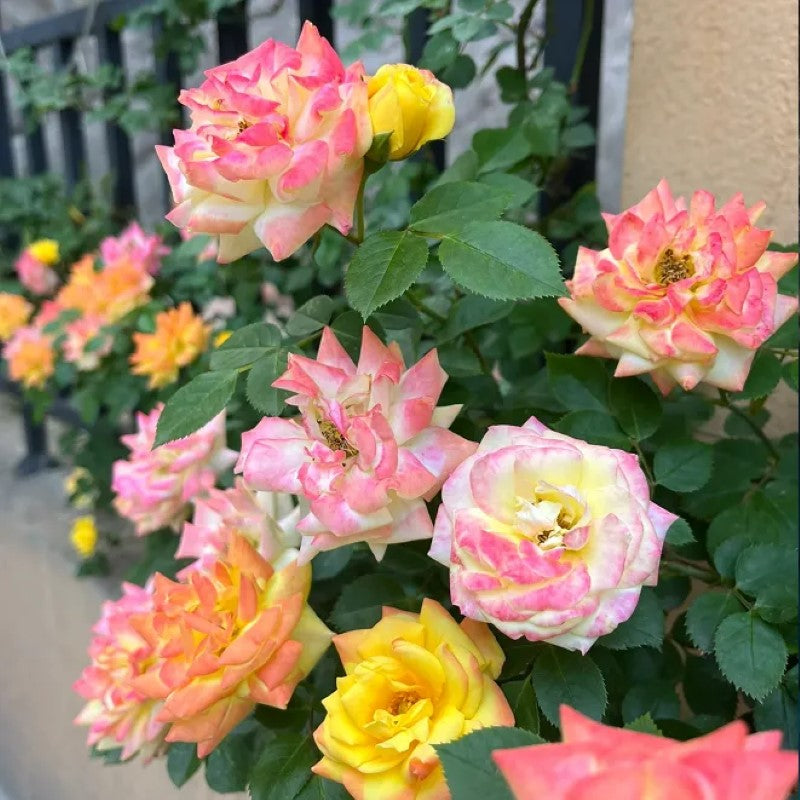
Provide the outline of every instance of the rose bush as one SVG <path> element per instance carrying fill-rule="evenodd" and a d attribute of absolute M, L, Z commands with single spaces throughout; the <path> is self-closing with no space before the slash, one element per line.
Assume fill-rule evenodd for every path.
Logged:
<path fill-rule="evenodd" d="M 71 433 L 69 499 L 81 512 L 71 538 L 84 574 L 105 569 L 128 530 L 105 531 L 98 511 L 112 503 L 142 537 L 122 600 L 103 611 L 80 688 L 95 754 L 111 761 L 162 755 L 176 785 L 201 768 L 215 792 L 248 790 L 253 799 L 358 798 L 465 800 L 546 794 L 568 798 L 660 792 L 689 797 L 786 796 L 797 776 L 778 747 L 797 748 L 796 433 L 772 425 L 777 392 L 797 391 L 796 247 L 778 248 L 739 195 L 719 208 L 703 189 L 685 203 L 661 183 L 632 209 L 602 217 L 592 186 L 574 183 L 594 135 L 573 93 L 529 52 L 532 3 L 515 19 L 512 4 L 425 3 L 432 29 L 418 67 L 389 63 L 369 77 L 306 25 L 295 49 L 270 39 L 236 61 L 208 70 L 203 86 L 180 94 L 192 120 L 160 154 L 177 202 L 162 238 L 134 224 L 116 235 L 98 225 L 77 244 L 40 224 L 24 231 L 24 244 L 46 236 L 59 245 L 55 285 L 43 296 L 14 279 L 7 285 L 7 367 L 39 413 L 59 394 L 75 404 L 86 430 Z M 453 95 L 477 73 L 472 42 L 496 37 L 484 73 L 494 69 L 509 122 L 494 121 L 438 174 L 442 150 L 427 145 L 453 127 Z M 336 6 L 375 43 L 413 12 L 413 3 Z M 45 264 L 53 244 L 21 249 Z M 517 65 L 492 66 L 507 49 Z"/>

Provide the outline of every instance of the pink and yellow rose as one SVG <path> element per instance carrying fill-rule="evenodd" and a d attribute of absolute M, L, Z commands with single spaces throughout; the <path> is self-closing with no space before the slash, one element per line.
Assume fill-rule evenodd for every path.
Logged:
<path fill-rule="evenodd" d="M 109 353 L 113 344 L 113 339 L 110 333 L 104 331 L 105 323 L 104 318 L 96 314 L 87 314 L 66 324 L 64 329 L 65 337 L 62 346 L 64 360 L 75 364 L 78 370 L 88 371 L 96 369 L 103 357 Z"/>
<path fill-rule="evenodd" d="M 346 674 L 336 680 L 336 691 L 322 702 L 328 714 L 313 736 L 324 758 L 313 767 L 313 772 L 342 784 L 356 800 L 447 800 L 450 795 L 433 745 L 449 742 L 484 727 L 514 725 L 513 713 L 495 680 L 499 675 L 504 661 L 503 653 L 486 625 L 465 619 L 460 625 L 436 602 L 425 598 L 419 615 L 384 607 L 382 620 L 371 629 L 350 631 L 333 638 Z"/>
<path fill-rule="evenodd" d="M 250 491 L 241 479 L 237 479 L 234 487 L 224 490 L 211 488 L 206 495 L 195 499 L 193 520 L 184 524 L 176 558 L 192 558 L 197 559 L 184 572 L 201 568 L 225 553 L 232 535 L 244 536 L 268 562 L 275 566 L 295 557 L 300 538 L 295 529 L 300 511 L 289 494 Z"/>
<path fill-rule="evenodd" d="M 781 732 L 773 731 L 749 735 L 745 723 L 737 721 L 700 738 L 679 742 L 668 738 L 607 726 L 590 720 L 567 706 L 561 706 L 562 742 L 494 751 L 493 758 L 512 790 L 515 800 L 597 800 L 608 798 L 619 800 L 785 800 L 798 780 L 798 754 L 780 750 Z"/>
<path fill-rule="evenodd" d="M 337 54 L 311 23 L 306 22 L 295 50 L 271 38 L 237 60 L 208 70 L 200 88 L 182 91 L 179 100 L 190 109 L 192 120 L 190 130 L 175 130 L 175 146 L 156 148 L 168 176 L 176 206 L 167 218 L 181 229 L 219 236 L 219 262 L 231 262 L 265 245 L 277 262 L 288 257 L 327 223 L 346 235 L 351 229 L 355 203 L 364 168 L 363 159 L 372 139 L 363 66 L 358 62 L 346 69 Z"/>
<path fill-rule="evenodd" d="M 59 284 L 59 278 L 52 266 L 59 261 L 59 247 L 57 241 L 46 239 L 35 241 L 22 252 L 15 263 L 15 268 L 18 277 L 23 286 L 33 294 L 42 296 L 51 294 Z"/>
<path fill-rule="evenodd" d="M 300 409 L 299 419 L 266 418 L 242 437 L 242 450 L 236 469 L 254 489 L 300 494 L 307 512 L 296 528 L 302 535 L 301 560 L 311 559 L 316 553 L 356 542 L 366 542 L 379 559 L 388 544 L 427 538 L 432 535 L 432 523 L 424 500 L 432 498 L 455 466 L 472 453 L 476 445 L 447 430 L 461 406 L 437 407 L 437 402 L 447 377 L 439 364 L 435 349 L 408 370 L 396 342 L 385 347 L 370 329 L 365 326 L 358 365 L 354 364 L 330 329 L 325 328 L 316 359 L 290 354 L 288 369 L 272 386 L 296 393 L 286 401 Z"/>
<path fill-rule="evenodd" d="M 450 568 L 451 599 L 467 617 L 491 623 L 510 637 L 540 640 L 585 653 L 598 637 L 605 635 L 631 616 L 638 602 L 642 586 L 656 585 L 663 539 L 676 516 L 651 502 L 648 484 L 635 456 L 623 451 L 591 444 L 551 431 L 533 417 L 523 427 L 491 426 L 474 455 L 466 459 L 444 484 L 430 555 Z"/>
<path fill-rule="evenodd" d="M 133 680 L 145 672 L 155 656 L 155 645 L 140 633 L 140 619 L 152 611 L 152 586 L 144 588 L 124 582 L 122 598 L 104 603 L 101 618 L 93 628 L 94 635 L 89 650 L 91 665 L 85 668 L 73 687 L 87 702 L 75 720 L 76 724 L 89 726 L 88 744 L 102 751 L 122 747 L 122 759 L 128 759 L 140 751 L 148 759 L 164 749 L 165 724 L 157 719 L 163 703 L 152 699 L 133 687 Z"/>
<path fill-rule="evenodd" d="M 112 471 L 112 489 L 115 493 L 114 506 L 120 515 L 134 522 L 137 535 L 144 535 L 164 527 L 172 527 L 177 530 L 185 520 L 190 500 L 213 489 L 217 475 L 231 465 L 237 454 L 225 447 L 225 418 L 223 412 L 197 431 L 188 436 L 158 447 L 153 447 L 158 419 L 163 409 L 163 403 L 147 414 L 137 413 L 138 432 L 121 437 L 121 442 L 131 450 L 128 460 L 119 460 L 114 463 Z"/>
<path fill-rule="evenodd" d="M 170 725 L 166 741 L 196 742 L 198 757 L 205 757 L 260 703 L 285 709 L 298 683 L 310 672 L 329 645 L 331 634 L 307 603 L 311 580 L 311 568 L 292 562 L 276 571 L 243 536 L 231 535 L 226 554 L 205 569 L 191 572 L 183 583 L 174 582 L 159 574 L 155 575 L 153 610 L 148 626 L 153 639 L 149 644 L 158 652 L 153 664 L 133 681 L 134 688 L 153 699 L 164 703 L 157 719 Z"/>
<path fill-rule="evenodd" d="M 99 248 L 101 257 L 106 266 L 121 260 L 127 260 L 142 268 L 147 273 L 154 276 L 160 271 L 162 257 L 170 253 L 170 248 L 164 245 L 161 237 L 156 234 L 147 234 L 137 222 L 133 222 L 118 236 L 109 236 L 102 241 Z"/>
<path fill-rule="evenodd" d="M 756 351 L 797 309 L 797 298 L 778 294 L 777 280 L 797 263 L 797 254 L 766 251 L 772 232 L 754 225 L 765 206 L 762 202 L 748 210 L 740 193 L 717 210 L 713 194 L 697 190 L 688 205 L 683 198 L 675 198 L 664 180 L 639 203 L 619 215 L 604 215 L 609 233 L 609 247 L 601 252 L 580 247 L 573 279 L 567 282 L 571 297 L 558 299 L 561 305 L 592 337 L 576 352 L 617 359 L 616 376 L 649 373 L 665 395 L 677 384 L 688 391 L 701 382 L 732 391 L 742 390 Z"/>

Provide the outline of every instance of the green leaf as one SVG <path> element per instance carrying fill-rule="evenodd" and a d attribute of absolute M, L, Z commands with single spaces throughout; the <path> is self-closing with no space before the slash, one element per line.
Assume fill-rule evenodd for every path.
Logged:
<path fill-rule="evenodd" d="M 511 793 L 491 758 L 491 754 L 496 750 L 522 747 L 544 743 L 541 738 L 526 730 L 504 727 L 488 727 L 476 731 L 451 743 L 434 745 L 441 762 L 450 791 L 452 800 L 513 800 Z"/>
<path fill-rule="evenodd" d="M 298 795 L 296 795 L 296 800 L 351 800 L 351 796 L 342 784 L 323 778 L 317 775 L 312 775 L 309 781 Z"/>
<path fill-rule="evenodd" d="M 299 337 L 304 337 L 321 329 L 328 323 L 333 313 L 336 303 L 330 296 L 320 295 L 310 299 L 296 310 L 286 324 L 286 330 L 289 335 Z"/>
<path fill-rule="evenodd" d="M 565 704 L 598 721 L 602 716 L 606 706 L 607 698 L 605 684 L 599 669 L 589 657 L 553 646 L 548 646 L 535 660 L 531 676 L 532 683 L 536 690 L 539 705 L 548 720 L 555 725 L 559 725 L 559 706 Z"/>
<path fill-rule="evenodd" d="M 777 686 L 783 675 L 788 655 L 785 643 L 780 633 L 750 613 L 736 613 L 729 616 L 720 624 L 715 636 L 715 655 L 721 671 L 729 681 L 756 700 L 762 699 Z"/>
<path fill-rule="evenodd" d="M 677 547 L 683 546 L 694 543 L 696 540 L 688 523 L 683 518 L 678 518 L 672 524 L 667 532 L 665 540 L 667 544 Z"/>
<path fill-rule="evenodd" d="M 459 336 L 466 332 L 500 320 L 509 315 L 514 307 L 514 302 L 493 300 L 476 295 L 466 295 L 453 304 L 448 315 L 448 320 L 439 336 L 439 343 L 446 342 Z"/>
<path fill-rule="evenodd" d="M 410 213 L 410 229 L 422 234 L 431 234 L 440 235 L 458 231 L 471 222 L 478 220 L 497 220 L 511 203 L 511 195 L 501 189 L 475 182 L 454 182 L 434 187 L 416 203 L 412 207 Z"/>
<path fill-rule="evenodd" d="M 609 384 L 609 406 L 623 430 L 634 440 L 640 441 L 652 435 L 659 427 L 663 413 L 661 401 L 652 389 L 640 380 L 633 378 L 616 378 Z"/>
<path fill-rule="evenodd" d="M 606 402 L 608 391 L 609 375 L 602 362 L 596 358 L 546 353 L 548 378 L 554 394 L 567 409 L 574 410 L 590 410 L 608 413 Z"/>
<path fill-rule="evenodd" d="M 782 748 L 790 750 L 797 750 L 800 740 L 800 736 L 798 732 L 797 693 L 795 684 L 794 696 L 785 686 L 791 670 L 786 676 L 782 685 L 770 693 L 761 701 L 755 704 L 753 710 L 753 719 L 757 731 L 773 730 L 777 729 L 782 731 L 784 735 L 782 743 Z"/>
<path fill-rule="evenodd" d="M 580 149 L 594 145 L 596 140 L 594 129 L 589 124 L 584 122 L 565 129 L 562 134 L 562 142 L 563 146 L 569 149 Z"/>
<path fill-rule="evenodd" d="M 768 350 L 762 349 L 757 352 L 744 386 L 741 392 L 731 394 L 731 400 L 750 399 L 767 396 L 774 390 L 781 378 L 782 370 L 780 361 Z"/>
<path fill-rule="evenodd" d="M 483 174 L 478 180 L 482 184 L 487 184 L 503 191 L 510 197 L 509 208 L 518 208 L 527 204 L 540 189 L 529 180 L 503 172 Z"/>
<path fill-rule="evenodd" d="M 251 756 L 251 750 L 247 737 L 240 735 L 229 735 L 211 752 L 205 761 L 205 777 L 209 787 L 217 792 L 224 793 L 243 791 L 247 785 Z"/>
<path fill-rule="evenodd" d="M 508 128 L 484 129 L 477 132 L 474 136 L 472 142 L 473 150 L 477 153 L 480 172 L 491 172 L 505 170 L 515 165 L 529 156 L 532 150 L 530 142 L 521 129 L 516 126 Z"/>
<path fill-rule="evenodd" d="M 694 441 L 665 444 L 656 451 L 653 465 L 656 482 L 674 491 L 687 492 L 702 488 L 710 480 L 713 463 L 713 450 L 709 445 Z"/>
<path fill-rule="evenodd" d="M 737 693 L 733 686 L 723 678 L 712 655 L 698 656 L 687 654 L 682 684 L 686 700 L 693 711 L 697 714 L 712 714 L 728 719 L 734 718 L 737 704 Z"/>
<path fill-rule="evenodd" d="M 256 361 L 247 376 L 246 391 L 246 396 L 250 404 L 258 411 L 269 416 L 278 416 L 284 408 L 285 398 L 291 393 L 272 387 L 272 383 L 280 377 L 286 370 L 288 361 L 288 351 L 280 349 L 271 352 Z"/>
<path fill-rule="evenodd" d="M 312 563 L 313 577 L 314 581 L 327 580 L 337 576 L 347 567 L 353 555 L 353 547 L 340 547 L 332 550 L 319 552 L 314 558 Z"/>
<path fill-rule="evenodd" d="M 789 621 L 797 615 L 798 577 L 797 547 L 790 548 L 776 544 L 754 544 L 743 549 L 738 556 L 735 566 L 736 587 L 745 594 L 756 598 L 755 612 L 766 621 L 775 622 Z"/>
<path fill-rule="evenodd" d="M 620 624 L 615 630 L 599 639 L 598 644 L 611 649 L 620 650 L 643 646 L 648 646 L 660 649 L 664 638 L 664 615 L 657 597 L 652 589 L 644 588 L 641 593 L 638 603 L 631 617 L 626 621 Z"/>
<path fill-rule="evenodd" d="M 647 712 L 628 723 L 624 726 L 627 730 L 659 736 L 664 736 L 649 713 Z"/>
<path fill-rule="evenodd" d="M 693 643 L 701 650 L 707 653 L 712 653 L 714 646 L 714 637 L 722 621 L 733 614 L 742 611 L 742 605 L 735 596 L 732 589 L 724 592 L 712 591 L 699 595 L 693 602 L 686 615 L 686 625 L 687 631 Z"/>
<path fill-rule="evenodd" d="M 302 736 L 295 732 L 283 732 L 271 741 L 253 768 L 250 778 L 249 790 L 252 800 L 295 800 L 300 794 L 311 779 L 310 769 L 320 757 L 310 734 Z"/>
<path fill-rule="evenodd" d="M 168 400 L 158 421 L 154 446 L 159 446 L 188 435 L 198 430 L 223 410 L 235 391 L 238 374 L 236 370 L 227 371 L 210 372 L 199 375 L 177 390 Z"/>
<path fill-rule="evenodd" d="M 280 346 L 282 338 L 279 329 L 273 325 L 262 323 L 255 323 L 237 330 L 218 348 L 211 353 L 210 362 L 210 368 L 215 371 L 237 369 L 248 366 L 270 350 Z"/>
<path fill-rule="evenodd" d="M 477 356 L 471 349 L 454 343 L 445 345 L 439 348 L 438 355 L 442 369 L 452 378 L 467 377 L 481 374 L 484 370 Z"/>
<path fill-rule="evenodd" d="M 579 410 L 567 414 L 554 424 L 553 428 L 559 432 L 577 439 L 581 439 L 593 444 L 617 448 L 624 448 L 629 447 L 629 441 L 612 416 L 602 412 L 593 410 Z"/>
<path fill-rule="evenodd" d="M 516 299 L 549 296 L 563 296 L 565 291 L 556 253 L 541 234 L 507 221 L 479 222 L 469 224 L 458 232 L 446 235 L 439 248 L 438 255 L 444 269 L 456 283 L 473 293 L 497 299 Z"/>
<path fill-rule="evenodd" d="M 428 262 L 428 246 L 424 240 L 407 232 L 387 231 L 370 236 L 357 250 L 347 270 L 345 281 L 345 290 L 351 306 L 361 313 L 365 320 L 373 311 L 399 296 L 412 285 Z"/>
<path fill-rule="evenodd" d="M 505 682 L 502 687 L 511 707 L 516 725 L 538 735 L 540 729 L 538 708 L 536 695 L 532 685 L 530 675 L 525 680 Z"/>
<path fill-rule="evenodd" d="M 330 327 L 343 347 L 354 360 L 358 359 L 359 351 L 361 346 L 364 323 L 359 313 L 351 310 L 345 312 L 334 319 Z M 379 334 L 372 322 L 370 326 L 376 334 Z"/>
<path fill-rule="evenodd" d="M 408 603 L 401 585 L 389 576 L 372 573 L 361 576 L 344 586 L 329 618 L 329 623 L 339 631 L 345 631 L 372 627 L 381 617 L 382 606 L 405 607 Z"/>
<path fill-rule="evenodd" d="M 650 681 L 637 682 L 625 695 L 622 701 L 621 708 L 623 720 L 627 723 L 631 722 L 645 714 L 649 714 L 655 719 L 677 719 L 680 715 L 680 703 L 673 684 L 669 679 L 655 679 Z"/>
<path fill-rule="evenodd" d="M 799 378 L 798 371 L 798 366 L 800 365 L 800 361 L 796 359 L 783 365 L 782 370 L 782 376 L 785 382 L 796 392 L 798 391 L 798 382 Z"/>
<path fill-rule="evenodd" d="M 172 783 L 179 788 L 185 784 L 200 767 L 201 762 L 196 755 L 196 743 L 177 742 L 170 745 L 167 755 L 167 770 Z"/>

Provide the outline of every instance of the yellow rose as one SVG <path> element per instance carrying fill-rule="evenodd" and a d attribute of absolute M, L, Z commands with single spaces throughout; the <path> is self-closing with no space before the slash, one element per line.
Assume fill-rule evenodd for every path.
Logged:
<path fill-rule="evenodd" d="M 223 344 L 231 337 L 233 332 L 229 330 L 222 330 L 215 335 L 213 342 L 215 348 L 219 348 Z"/>
<path fill-rule="evenodd" d="M 50 239 L 42 239 L 34 242 L 28 247 L 28 251 L 31 256 L 42 263 L 49 265 L 55 264 L 59 259 L 59 245 L 57 241 Z"/>
<path fill-rule="evenodd" d="M 486 624 L 466 619 L 459 625 L 436 601 L 425 599 L 419 615 L 385 608 L 382 620 L 370 629 L 347 632 L 333 638 L 345 670 L 345 676 L 337 679 L 337 690 L 322 702 L 328 714 L 313 736 L 324 758 L 311 769 L 319 775 L 341 783 L 356 800 L 445 800 L 449 795 L 440 763 L 432 745 L 452 741 L 482 727 L 514 725 L 513 714 L 495 679 L 499 674 L 505 657 Z"/>
<path fill-rule="evenodd" d="M 98 535 L 93 515 L 77 517 L 73 523 L 70 538 L 71 544 L 78 555 L 85 559 L 91 557 L 95 552 Z"/>
<path fill-rule="evenodd" d="M 430 71 L 418 69 L 407 64 L 389 64 L 381 67 L 368 81 L 369 111 L 374 135 L 391 132 L 389 147 L 389 160 L 404 159 L 421 148 L 428 141 L 445 138 L 453 128 L 455 115 L 451 88 L 438 81 Z"/>

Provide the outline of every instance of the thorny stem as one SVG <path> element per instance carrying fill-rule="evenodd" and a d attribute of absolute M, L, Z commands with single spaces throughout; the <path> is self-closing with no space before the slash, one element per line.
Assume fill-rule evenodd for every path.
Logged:
<path fill-rule="evenodd" d="M 582 23 L 581 31 L 575 60 L 570 80 L 569 89 L 570 93 L 574 93 L 577 89 L 578 82 L 580 78 L 587 50 L 593 24 L 594 12 L 594 0 L 584 0 Z"/>
<path fill-rule="evenodd" d="M 771 457 L 777 463 L 780 459 L 780 454 L 773 444 L 758 424 L 745 412 L 733 404 L 724 390 L 719 390 L 720 401 L 714 401 L 716 405 L 721 406 L 737 416 L 745 422 L 763 443 Z"/>
<path fill-rule="evenodd" d="M 405 294 L 408 299 L 414 307 L 431 318 L 439 322 L 444 323 L 447 321 L 447 317 L 443 315 L 431 308 L 415 295 L 411 290 L 407 290 Z"/>
<path fill-rule="evenodd" d="M 715 584 L 719 583 L 719 576 L 715 571 L 690 564 L 672 561 L 664 559 L 661 563 L 661 568 L 672 571 L 674 573 L 701 580 L 707 583 Z"/>
<path fill-rule="evenodd" d="M 365 233 L 364 204 L 364 195 L 367 176 L 365 171 L 360 183 L 356 201 L 356 233 L 354 239 L 349 239 L 358 245 L 363 242 Z"/>
<path fill-rule="evenodd" d="M 516 28 L 516 47 L 517 69 L 525 78 L 527 73 L 525 42 L 525 38 L 533 16 L 538 0 L 529 0 L 520 16 L 519 22 Z"/>
<path fill-rule="evenodd" d="M 632 445 L 639 458 L 640 463 L 644 472 L 651 490 L 651 492 L 656 482 L 653 474 L 648 464 L 645 456 L 638 442 L 633 440 L 631 440 Z"/>

